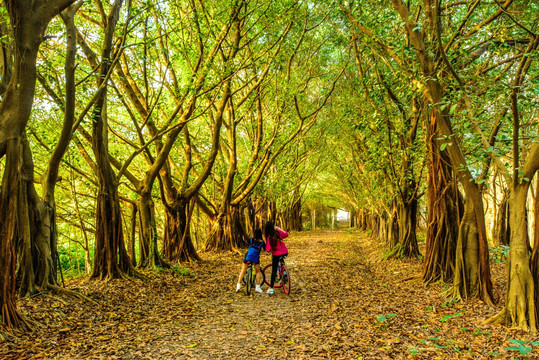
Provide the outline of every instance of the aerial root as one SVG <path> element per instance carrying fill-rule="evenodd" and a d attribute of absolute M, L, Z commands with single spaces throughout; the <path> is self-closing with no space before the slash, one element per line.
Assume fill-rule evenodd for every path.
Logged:
<path fill-rule="evenodd" d="M 98 305 L 98 303 L 90 298 L 80 293 L 60 287 L 55 285 L 49 284 L 48 283 L 47 288 L 47 289 L 73 297 L 86 301 L 90 302 L 96 305 Z"/>
<path fill-rule="evenodd" d="M 484 321 L 484 325 L 492 324 L 499 325 L 504 325 L 506 322 L 507 311 L 507 307 L 504 307 L 502 310 L 495 315 Z"/>

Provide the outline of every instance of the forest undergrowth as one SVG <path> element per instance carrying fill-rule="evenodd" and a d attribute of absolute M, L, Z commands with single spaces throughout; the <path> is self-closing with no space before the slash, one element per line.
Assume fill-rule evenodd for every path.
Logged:
<path fill-rule="evenodd" d="M 11 333 L 0 329 L 0 358 L 5 359 L 350 359 L 474 359 L 539 357 L 539 343 L 535 344 L 535 335 L 498 326 L 483 325 L 483 321 L 501 309 L 501 304 L 491 309 L 476 299 L 462 304 L 443 296 L 444 285 L 425 287 L 421 281 L 421 262 L 417 260 L 384 259 L 380 244 L 358 231 L 341 230 L 335 231 L 292 233 L 287 243 L 290 253 L 286 261 L 291 273 L 292 291 L 289 297 L 277 288 L 274 295 L 258 294 L 247 296 L 244 287 L 238 294 L 234 290 L 243 254 L 202 252 L 203 262 L 176 267 L 172 270 L 146 274 L 147 280 L 117 280 L 106 282 L 71 279 L 65 284 L 69 289 L 81 292 L 95 302 L 50 293 L 30 299 L 21 299 L 18 304 L 20 311 L 33 326 L 33 332 Z M 503 298 L 507 267 L 502 261 L 492 264 L 493 279 Z M 262 254 L 261 263 L 268 264 L 270 257 Z"/>

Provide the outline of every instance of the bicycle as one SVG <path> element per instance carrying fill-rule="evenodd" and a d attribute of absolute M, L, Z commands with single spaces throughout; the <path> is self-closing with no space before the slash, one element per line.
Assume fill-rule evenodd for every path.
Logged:
<path fill-rule="evenodd" d="M 274 288 L 278 288 L 282 287 L 285 294 L 289 296 L 291 284 L 289 271 L 285 264 L 284 260 L 286 256 L 280 258 L 274 285 Z M 264 267 L 262 273 L 264 274 L 267 270 L 271 275 L 272 268 L 272 264 L 268 264 L 268 265 Z M 271 277 L 269 282 L 264 276 L 264 280 L 267 286 L 271 286 Z"/>
<path fill-rule="evenodd" d="M 250 295 L 252 291 L 256 284 L 256 269 L 254 269 L 253 263 L 249 261 L 248 262 L 248 268 L 243 278 L 243 281 L 246 285 L 247 295 Z M 264 285 L 265 279 L 265 275 L 263 270 L 261 266 L 260 268 L 262 277 L 262 281 L 260 282 L 260 286 Z"/>

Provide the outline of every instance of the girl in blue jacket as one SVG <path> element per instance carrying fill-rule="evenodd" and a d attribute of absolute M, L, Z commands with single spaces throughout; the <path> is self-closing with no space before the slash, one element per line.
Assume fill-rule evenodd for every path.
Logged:
<path fill-rule="evenodd" d="M 260 228 L 256 228 L 254 231 L 254 236 L 249 239 L 249 249 L 244 259 L 241 271 L 238 278 L 238 282 L 236 286 L 236 292 L 240 291 L 242 280 L 247 270 L 249 263 L 253 263 L 255 267 L 256 271 L 256 284 L 255 291 L 262 294 L 262 290 L 260 284 L 262 281 L 262 276 L 260 266 L 260 261 L 259 259 L 261 250 L 265 244 L 262 236 L 262 232 Z"/>

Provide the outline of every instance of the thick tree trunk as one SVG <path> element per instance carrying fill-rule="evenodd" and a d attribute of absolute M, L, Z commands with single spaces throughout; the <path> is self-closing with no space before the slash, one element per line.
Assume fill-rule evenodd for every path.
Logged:
<path fill-rule="evenodd" d="M 148 257 L 141 261 L 141 267 L 154 268 L 158 267 L 165 268 L 169 268 L 168 264 L 162 260 L 159 254 L 157 239 L 158 238 L 157 233 L 154 202 L 151 198 L 151 193 L 147 192 L 141 192 L 138 205 L 139 210 L 141 230 L 141 243 L 143 243 L 145 248 L 149 249 Z"/>
<path fill-rule="evenodd" d="M 289 230 L 300 231 L 304 230 L 303 229 L 302 216 L 302 212 L 301 199 L 298 199 L 293 205 L 291 211 L 291 222 Z"/>
<path fill-rule="evenodd" d="M 452 282 L 455 266 L 455 260 L 460 218 L 463 212 L 463 205 L 460 201 L 461 197 L 446 154 L 439 151 L 437 144 L 432 140 L 438 136 L 435 130 L 435 124 L 431 121 L 429 129 L 429 136 L 427 140 L 429 169 L 427 183 L 428 209 L 426 243 L 425 258 L 423 265 L 423 280 L 427 285 L 439 281 L 447 283 Z"/>
<path fill-rule="evenodd" d="M 458 177 L 464 190 L 466 199 L 465 210 L 465 215 L 459 229 L 459 242 L 457 250 L 456 275 L 458 282 L 454 284 L 454 295 L 458 298 L 464 298 L 468 296 L 477 296 L 488 304 L 493 304 L 496 300 L 494 294 L 490 273 L 487 238 L 481 190 L 474 181 L 459 143 L 451 127 L 450 117 L 448 109 L 442 109 L 440 105 L 444 96 L 444 90 L 437 78 L 439 69 L 435 60 L 431 57 L 424 40 L 422 32 L 418 30 L 416 21 L 410 13 L 407 5 L 401 0 L 392 0 L 393 6 L 405 23 L 405 28 L 422 68 L 425 79 L 425 94 L 428 102 L 432 104 L 432 115 L 438 131 L 441 136 L 452 139 L 452 144 L 443 150 L 448 154 L 454 172 Z M 433 27 L 438 27 L 437 8 L 428 8 L 431 23 Z M 471 253 L 476 254 L 477 258 L 470 257 Z M 473 277 L 462 277 L 466 274 L 475 276 Z M 469 244 L 463 243 L 470 240 Z M 473 262 L 467 265 L 467 261 Z M 477 271 L 467 272 L 476 269 Z"/>
<path fill-rule="evenodd" d="M 367 230 L 368 226 L 368 216 L 365 211 L 360 211 L 358 217 L 358 228 L 361 230 Z"/>
<path fill-rule="evenodd" d="M 454 297 L 460 300 L 470 297 L 479 297 L 481 291 L 480 274 L 480 253 L 479 238 L 474 209 L 470 201 L 465 201 L 464 212 L 459 228 L 459 233 L 456 252 L 456 265 L 453 284 L 453 293 Z"/>
<path fill-rule="evenodd" d="M 51 286 L 57 287 L 57 263 L 56 259 L 57 249 L 56 214 L 56 207 L 54 197 L 54 192 L 47 192 L 47 196 L 42 200 L 38 197 L 33 181 L 34 167 L 31 151 L 25 136 L 21 142 L 23 164 L 22 168 L 23 178 L 20 184 L 21 193 L 19 197 L 19 204 L 18 208 L 20 243 L 17 248 L 19 263 L 18 275 L 19 296 L 31 295 L 37 292 L 38 288 L 45 289 Z"/>
<path fill-rule="evenodd" d="M 209 238 L 205 246 L 206 250 L 226 250 L 224 251 L 234 250 L 233 251 L 248 245 L 247 239 L 248 237 L 244 229 L 243 220 L 238 206 L 229 206 L 225 208 L 228 211 L 219 213 L 212 222 Z"/>
<path fill-rule="evenodd" d="M 34 203 L 29 198 L 35 191 L 33 187 L 33 165 L 28 160 L 28 154 L 29 150 L 26 137 L 24 135 L 20 143 L 20 151 L 22 158 L 21 175 L 18 188 L 19 193 L 18 196 L 17 215 L 18 227 L 17 225 L 18 241 L 16 244 L 16 248 L 18 263 L 17 281 L 19 288 L 19 295 L 24 297 L 27 293 L 31 295 L 37 293 L 37 288 L 35 280 L 35 276 L 33 258 L 34 247 L 33 246 L 33 235 L 35 235 L 37 222 L 33 221 L 40 217 L 34 216 L 34 211 L 37 210 Z M 48 256 L 50 259 L 50 251 L 48 251 Z"/>
<path fill-rule="evenodd" d="M 131 263 L 124 242 L 122 222 L 118 191 L 118 182 L 110 162 L 108 147 L 108 121 L 106 112 L 107 94 L 107 86 L 98 94 L 92 114 L 92 146 L 96 161 L 96 168 L 98 183 L 98 191 L 96 215 L 96 244 L 94 256 L 94 268 L 91 277 L 101 279 L 120 278 L 126 276 L 138 275 Z M 108 15 L 102 52 L 98 86 L 106 85 L 107 75 L 111 66 L 111 59 L 114 37 L 114 33 L 122 4 L 122 0 L 115 0 L 111 7 Z"/>
<path fill-rule="evenodd" d="M 3 325 L 14 328 L 19 327 L 21 318 L 16 309 L 15 276 L 16 261 L 15 246 L 18 237 L 17 228 L 17 220 L 18 198 L 19 194 L 18 187 L 20 179 L 19 169 L 22 161 L 21 157 L 22 153 L 21 149 L 20 138 L 7 140 L 6 147 L 5 164 L 0 195 L 0 280 L 0 319 Z"/>
<path fill-rule="evenodd" d="M 292 203 L 282 214 L 282 221 L 281 225 L 283 229 L 298 231 L 302 231 L 301 210 L 301 199 L 298 199 Z M 250 234 L 249 230 L 247 233 Z"/>
<path fill-rule="evenodd" d="M 24 192 L 24 181 L 28 181 L 21 172 L 23 148 L 22 142 L 26 125 L 30 116 L 35 91 L 37 54 L 46 28 L 51 19 L 75 0 L 39 1 L 9 1 L 4 3 L 6 9 L 9 16 L 14 41 L 13 48 L 13 65 L 11 76 L 6 79 L 2 78 L 2 101 L 0 105 L 0 158 L 5 157 L 3 178 L 0 193 L 0 272 L 2 279 L 0 286 L 0 315 L 2 324 L 12 327 L 18 327 L 20 323 L 20 318 L 16 310 L 15 293 L 15 271 L 16 261 L 14 247 L 21 235 L 18 230 L 19 226 L 28 226 L 24 230 L 29 238 L 22 241 L 29 241 L 30 225 L 25 223 L 29 218 L 29 210 L 19 207 L 26 203 L 27 196 Z M 4 74 L 9 76 L 10 70 L 4 70 Z M 10 83 L 4 88 L 7 79 Z M 19 215 L 24 217 L 18 220 Z M 11 63 L 11 58 L 6 64 Z"/>
<path fill-rule="evenodd" d="M 398 219 L 399 224 L 398 227 L 399 231 L 400 255 L 404 257 L 411 257 L 416 258 L 420 255 L 418 246 L 416 233 L 417 223 L 417 200 L 415 198 L 399 206 Z"/>
<path fill-rule="evenodd" d="M 102 183 L 99 187 L 97 200 L 96 219 L 96 241 L 94 257 L 94 266 L 91 278 L 101 279 L 122 278 L 127 275 L 132 276 L 136 275 L 130 259 L 125 248 L 121 215 L 117 188 L 106 183 Z"/>
<path fill-rule="evenodd" d="M 506 306 L 498 315 L 488 320 L 489 323 L 499 323 L 518 328 L 526 331 L 537 332 L 537 312 L 536 291 L 534 283 L 534 276 L 531 269 L 537 270 L 537 247 L 534 246 L 531 265 L 530 260 L 527 233 L 528 233 L 526 217 L 526 200 L 529 187 L 529 182 L 524 181 L 511 192 L 509 200 L 511 211 L 510 215 L 511 231 L 511 235 L 509 261 L 509 279 Z"/>
<path fill-rule="evenodd" d="M 188 202 L 184 200 L 176 200 L 173 206 L 165 206 L 165 229 L 163 245 L 163 257 L 169 261 L 197 261 L 201 260 L 197 253 L 192 241 L 190 231 L 190 220 L 191 212 L 188 208 Z"/>
<path fill-rule="evenodd" d="M 22 142 L 23 163 L 22 170 L 24 175 L 22 184 L 24 197 L 19 197 L 20 204 L 19 208 L 21 223 L 19 230 L 21 234 L 21 246 L 19 250 L 19 295 L 34 294 L 39 289 L 47 289 L 59 290 L 57 278 L 58 257 L 57 243 L 55 191 L 60 163 L 68 147 L 73 130 L 75 103 L 75 59 L 76 49 L 75 45 L 76 31 L 74 23 L 75 13 L 82 3 L 78 5 L 73 5 L 61 14 L 66 26 L 67 39 L 65 68 L 66 88 L 66 96 L 64 110 L 64 121 L 59 139 L 51 155 L 42 183 L 43 195 L 42 199 L 39 198 L 34 186 L 34 165 L 31 150 L 27 139 L 23 135 Z"/>

